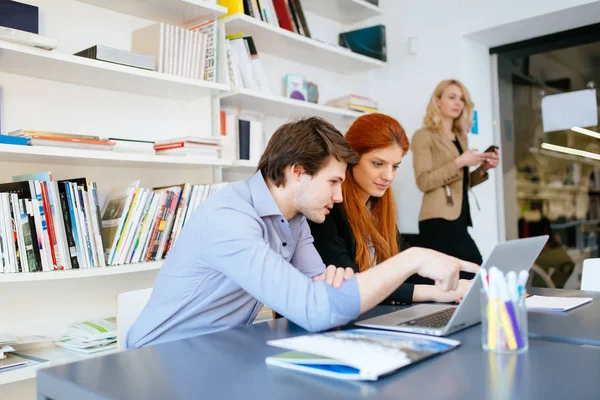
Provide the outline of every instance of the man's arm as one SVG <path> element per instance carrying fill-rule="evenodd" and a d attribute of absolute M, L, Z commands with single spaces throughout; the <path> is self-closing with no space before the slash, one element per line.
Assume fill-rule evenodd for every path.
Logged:
<path fill-rule="evenodd" d="M 360 294 L 360 313 L 365 312 L 372 308 L 393 292 L 395 288 L 403 282 L 410 276 L 416 273 L 424 277 L 432 279 L 439 288 L 445 291 L 454 290 L 458 287 L 459 271 L 477 272 L 479 266 L 473 263 L 463 261 L 428 249 L 416 248 L 410 248 L 371 268 L 366 271 L 356 275 Z"/>
<path fill-rule="evenodd" d="M 270 248 L 269 243 L 263 238 L 261 223 L 257 217 L 238 210 L 223 208 L 215 211 L 203 221 L 198 240 L 204 242 L 210 251 L 198 255 L 205 267 L 225 274 L 244 290 L 261 302 L 268 305 L 275 311 L 310 331 L 319 331 L 342 325 L 354 319 L 359 315 L 360 301 L 356 278 L 347 279 L 339 290 L 322 282 L 314 282 L 307 276 Z"/>

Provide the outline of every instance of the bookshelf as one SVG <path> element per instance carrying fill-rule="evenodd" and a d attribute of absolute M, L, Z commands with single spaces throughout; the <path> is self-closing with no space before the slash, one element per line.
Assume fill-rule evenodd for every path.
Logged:
<path fill-rule="evenodd" d="M 189 169 L 193 170 L 199 167 L 214 167 L 231 165 L 231 161 L 222 159 L 195 157 L 168 156 L 164 155 L 127 153 L 112 151 L 82 149 L 76 148 L 66 148 L 39 146 L 21 146 L 0 144 L 0 160 L 5 161 L 56 164 L 115 167 L 177 169 Z"/>
<path fill-rule="evenodd" d="M 198 0 L 146 0 L 142 1 L 138 0 L 77 0 L 91 5 L 108 9 L 125 14 L 158 22 L 162 22 L 175 25 L 181 25 L 187 21 L 202 19 L 215 19 L 227 12 L 227 8 L 208 1 Z"/>
<path fill-rule="evenodd" d="M 347 49 L 302 36 L 264 22 L 252 17 L 237 13 L 222 19 L 228 35 L 239 33 L 252 36 L 259 52 L 269 53 L 281 58 L 343 74 L 349 74 L 367 71 L 385 66 L 385 62 L 355 53 Z"/>
<path fill-rule="evenodd" d="M 237 91 L 226 93 L 221 95 L 221 107 L 237 108 L 257 112 L 264 112 L 268 109 L 268 115 L 286 120 L 294 117 L 307 115 L 324 117 L 325 119 L 348 118 L 356 118 L 363 114 L 350 110 L 312 103 L 256 91 L 246 89 L 242 89 Z"/>
<path fill-rule="evenodd" d="M 226 168 L 230 169 L 239 168 L 256 169 L 258 166 L 258 161 L 246 160 L 234 160 L 232 164 Z"/>
<path fill-rule="evenodd" d="M 75 269 L 60 271 L 39 272 L 31 273 L 12 273 L 0 274 L 0 285 L 9 283 L 28 282 L 57 280 L 86 278 L 133 273 L 147 271 L 154 271 L 160 269 L 164 261 L 158 261 L 112 266 L 91 268 Z"/>
<path fill-rule="evenodd" d="M 381 15 L 381 11 L 379 7 L 372 4 L 364 0 L 303 0 L 302 4 L 304 11 L 319 15 L 325 18 L 331 19 L 342 24 L 352 24 L 363 20 Z"/>
<path fill-rule="evenodd" d="M 62 53 L 55 51 L 48 51 L 0 41 L 0 71 L 33 77 L 98 88 L 138 94 L 188 100 L 196 99 L 200 97 L 215 95 L 222 91 L 229 91 L 229 85 L 192 79 L 105 62 Z"/>

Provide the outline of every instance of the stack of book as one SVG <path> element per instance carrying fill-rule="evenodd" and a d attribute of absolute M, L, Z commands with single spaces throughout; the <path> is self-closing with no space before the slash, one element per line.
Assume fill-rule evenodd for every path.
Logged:
<path fill-rule="evenodd" d="M 42 36 L 38 34 L 2 26 L 0 26 L 0 41 L 5 41 L 42 49 L 47 50 L 54 50 L 58 45 L 57 40 L 52 38 Z"/>
<path fill-rule="evenodd" d="M 186 156 L 210 158 L 219 158 L 219 153 L 222 148 L 221 142 L 221 138 L 217 137 L 201 137 L 190 136 L 186 137 L 178 137 L 154 142 L 154 148 L 156 155 L 182 156 Z"/>
<path fill-rule="evenodd" d="M 154 68 L 158 72 L 213 82 L 217 82 L 217 57 L 218 29 L 216 20 L 193 22 L 185 27 L 179 27 L 162 23 L 157 23 L 134 31 L 132 38 L 132 52 L 153 56 L 156 62 Z"/>
<path fill-rule="evenodd" d="M 29 140 L 29 144 L 33 146 L 41 146 L 64 147 L 85 149 L 104 150 L 111 151 L 116 142 L 100 138 L 99 136 L 53 132 L 20 129 L 20 130 L 9 132 L 8 135 L 16 137 L 25 138 Z"/>
<path fill-rule="evenodd" d="M 0 334 L 0 373 L 3 373 L 26 367 L 29 367 L 49 361 L 47 360 L 21 354 L 18 352 L 38 347 L 40 345 L 45 345 L 48 338 L 45 338 L 37 336 L 18 338 L 6 335 Z"/>
<path fill-rule="evenodd" d="M 90 354 L 104 351 L 115 350 L 117 345 L 116 318 L 112 318 L 80 322 L 70 326 L 65 334 L 54 343 L 58 346 L 73 351 L 81 353 Z"/>
<path fill-rule="evenodd" d="M 232 89 L 240 89 L 244 88 L 271 94 L 271 91 L 268 80 L 252 36 L 236 35 L 227 36 L 227 59 L 229 71 L 229 75 Z"/>
<path fill-rule="evenodd" d="M 102 225 L 106 254 L 107 264 L 113 265 L 159 260 L 165 257 L 177 239 L 183 227 L 196 207 L 213 193 L 224 187 L 227 183 L 200 185 L 184 184 L 167 187 L 158 187 L 151 190 L 140 188 L 139 181 L 134 181 L 127 188 L 115 191 L 109 195 L 102 215 Z"/>
<path fill-rule="evenodd" d="M 331 100 L 326 104 L 333 107 L 346 109 L 355 111 L 367 113 L 374 113 L 378 112 L 378 107 L 377 102 L 371 99 L 366 97 L 353 94 L 349 94 L 339 98 Z"/>
<path fill-rule="evenodd" d="M 95 183 L 91 183 L 84 178 L 56 181 L 50 172 L 39 173 L 13 177 L 14 182 L 0 184 L 0 272 L 9 273 L 22 273 L 93 267 L 106 265 L 102 245 L 97 189 Z"/>
<path fill-rule="evenodd" d="M 263 0 L 259 1 L 253 0 L 219 0 L 219 4 L 228 8 L 228 15 L 236 13 L 242 13 L 270 24 L 307 37 L 311 36 L 303 10 L 301 0 Z"/>

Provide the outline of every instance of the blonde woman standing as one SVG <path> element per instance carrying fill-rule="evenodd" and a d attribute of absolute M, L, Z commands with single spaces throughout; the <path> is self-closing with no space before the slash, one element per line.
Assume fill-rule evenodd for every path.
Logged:
<path fill-rule="evenodd" d="M 462 83 L 456 80 L 445 80 L 438 84 L 428 105 L 422 128 L 415 133 L 412 139 L 413 163 L 417 185 L 424 194 L 419 217 L 420 236 L 423 246 L 481 265 L 482 257 L 475 243 L 469 234 L 467 228 L 472 225 L 468 195 L 468 190 L 488 179 L 488 170 L 496 167 L 499 159 L 496 151 L 482 153 L 468 146 L 467 131 L 471 125 L 474 105 L 467 89 Z M 469 173 L 469 168 L 480 165 L 475 171 Z"/>

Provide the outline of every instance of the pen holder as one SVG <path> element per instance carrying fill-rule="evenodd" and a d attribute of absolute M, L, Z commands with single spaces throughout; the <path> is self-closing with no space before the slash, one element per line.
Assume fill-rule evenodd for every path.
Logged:
<path fill-rule="evenodd" d="M 492 352 L 503 353 L 518 353 L 527 351 L 528 347 L 528 336 L 527 313 L 524 297 L 515 302 L 511 301 L 507 301 L 497 298 L 492 298 L 488 299 L 486 292 L 482 289 L 480 294 L 481 298 L 481 320 L 482 346 L 484 350 Z"/>

